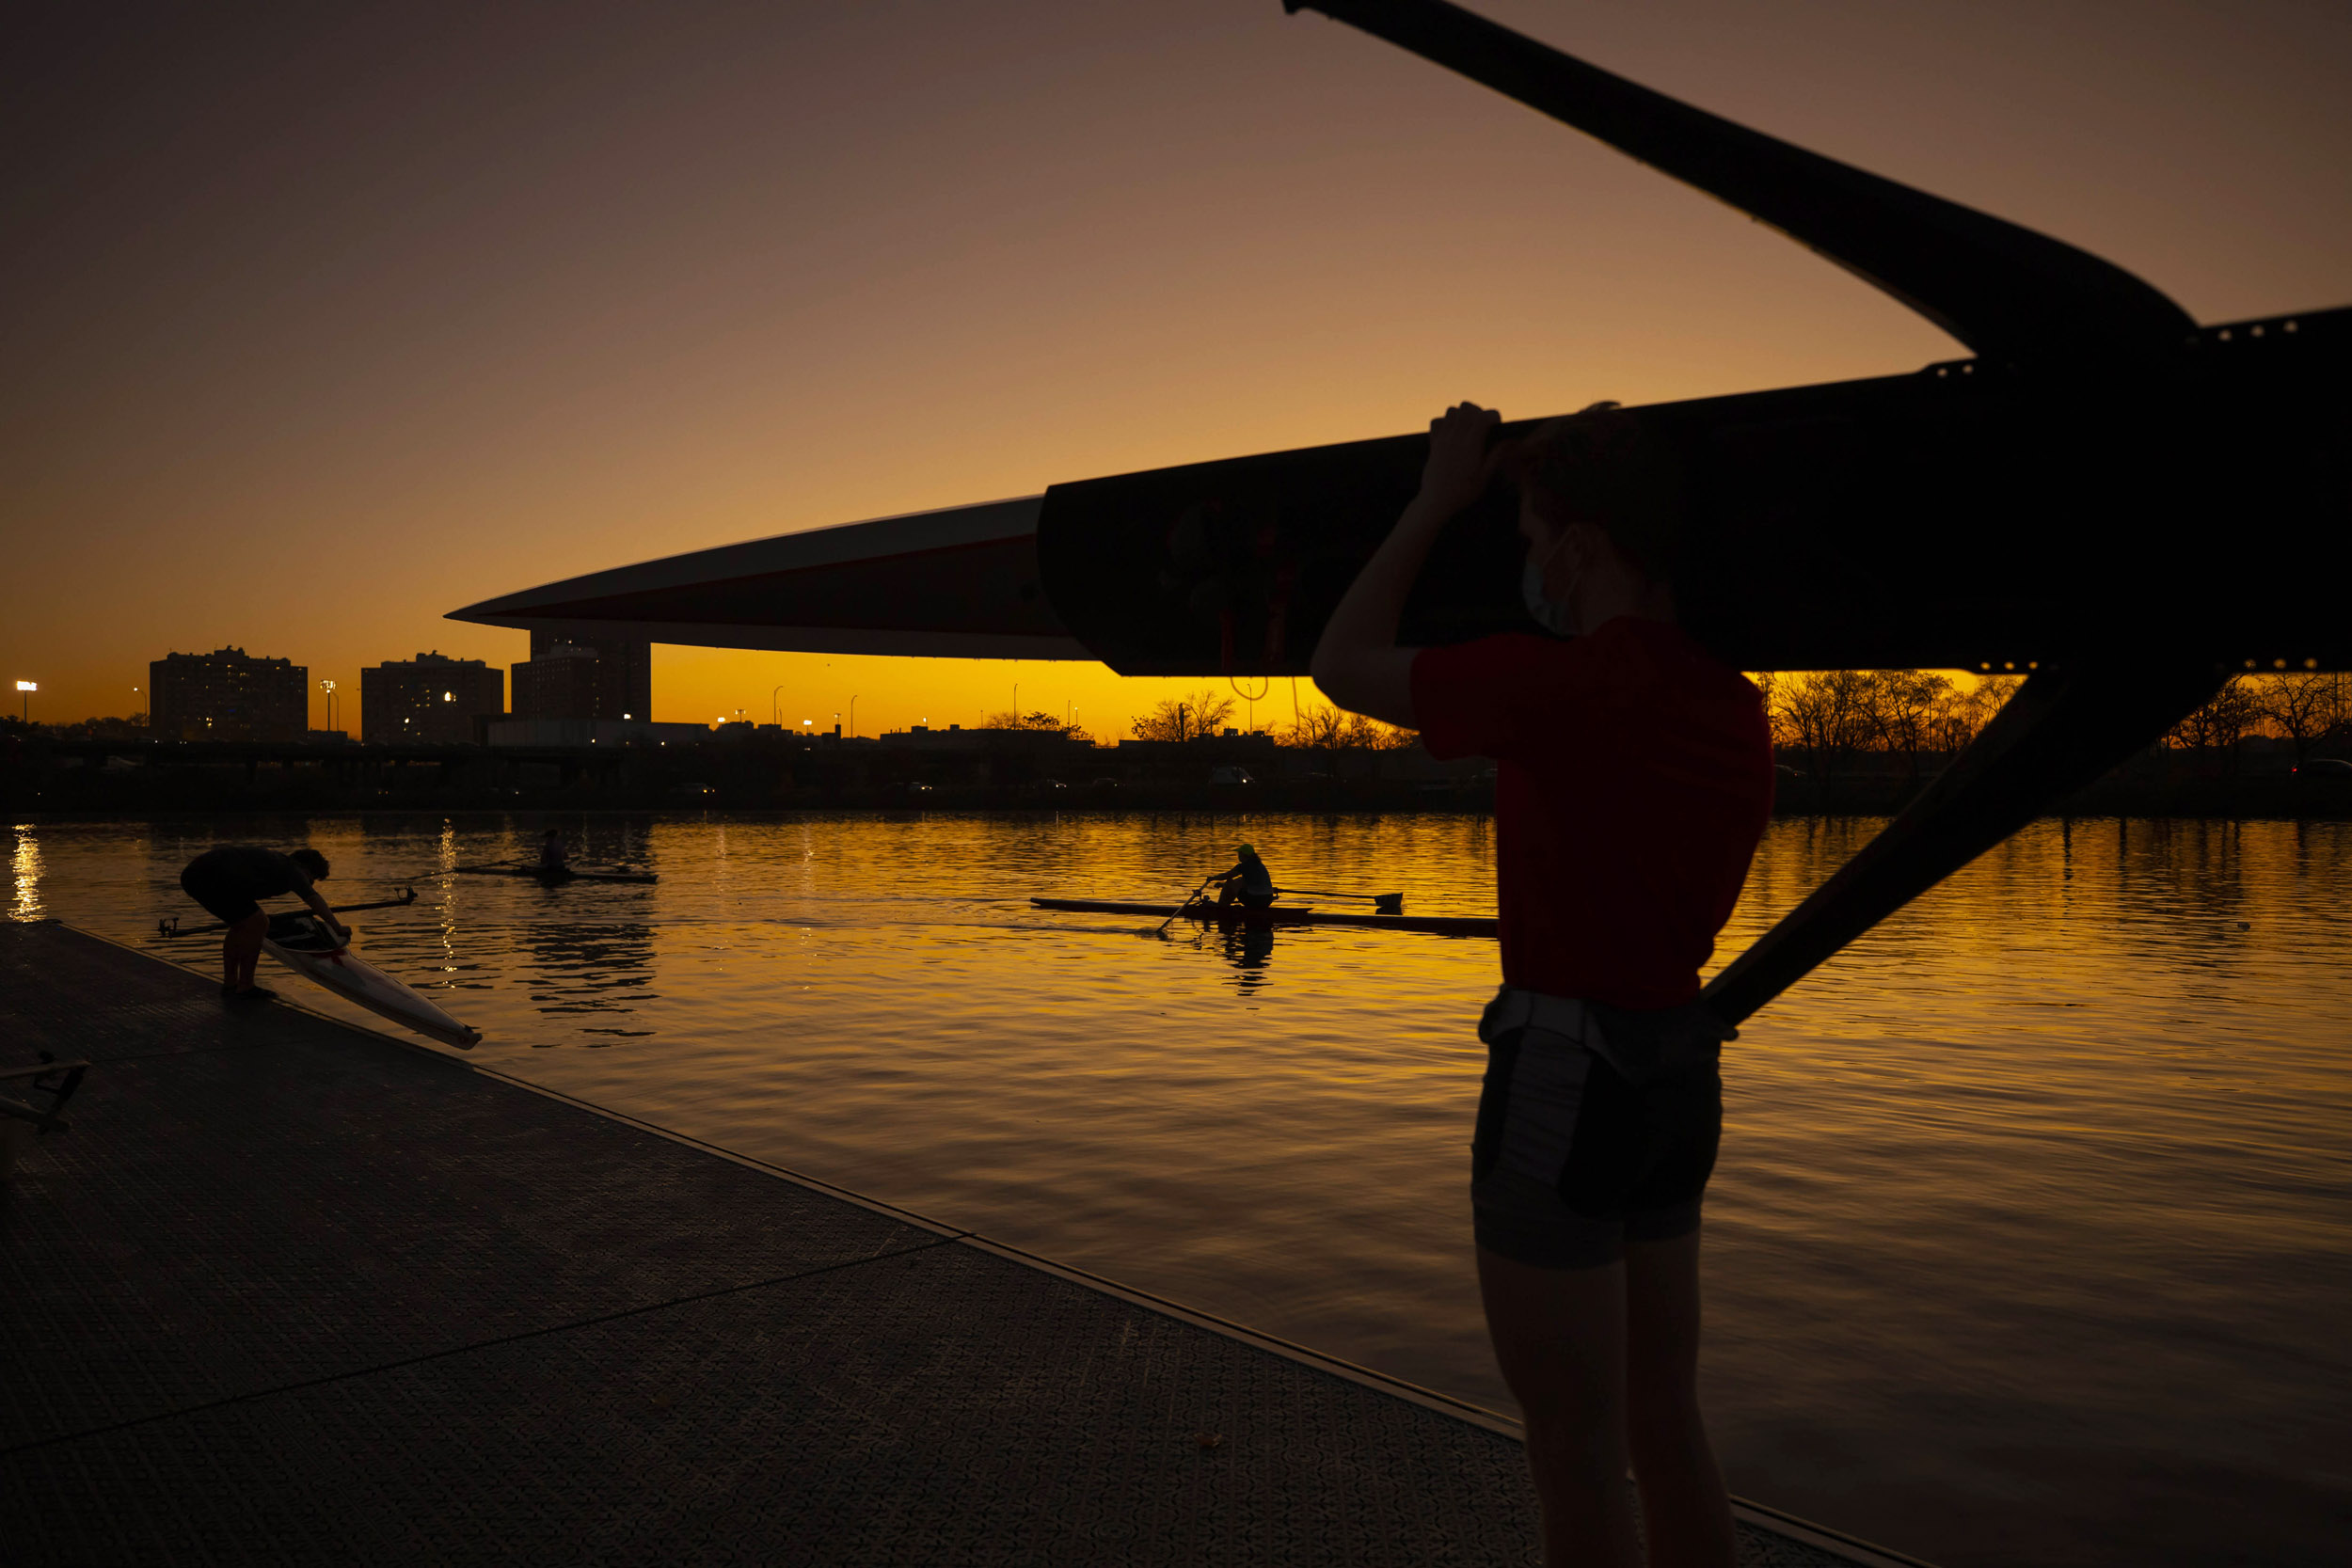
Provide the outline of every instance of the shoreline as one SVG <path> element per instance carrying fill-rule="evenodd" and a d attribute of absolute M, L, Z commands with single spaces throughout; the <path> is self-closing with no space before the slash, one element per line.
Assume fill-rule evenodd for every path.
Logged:
<path fill-rule="evenodd" d="M 898 813 L 925 811 L 1206 812 L 1217 815 L 1492 814 L 1497 768 L 1485 757 L 1438 761 L 1417 746 L 1389 750 L 1279 748 L 1265 736 L 1082 748 L 1055 734 L 950 731 L 897 741 L 790 743 L 755 734 L 689 745 L 412 746 L 79 740 L 0 747 L 0 807 L 22 818 L 119 818 L 264 812 L 691 810 Z M 2057 804 L 2042 816 L 2352 820 L 2352 771 L 2294 770 L 2283 755 L 2162 752 L 2137 757 Z M 1947 755 L 1865 753 L 1826 758 L 1783 750 L 1773 814 L 1780 817 L 1894 816 L 1942 777 Z"/>

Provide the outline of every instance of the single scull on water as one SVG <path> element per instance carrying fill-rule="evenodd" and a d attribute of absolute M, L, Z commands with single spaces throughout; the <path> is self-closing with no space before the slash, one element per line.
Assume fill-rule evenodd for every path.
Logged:
<path fill-rule="evenodd" d="M 1033 907 L 1048 910 L 1169 917 L 1180 914 L 1188 919 L 1225 924 L 1316 925 L 1489 938 L 1497 936 L 1498 923 L 1494 917 L 1445 916 L 1412 916 L 1320 910 L 1310 906 L 1273 905 L 1257 909 L 1200 899 L 1182 906 L 1166 903 L 1090 899 L 1031 897 Z"/>
<path fill-rule="evenodd" d="M 534 865 L 478 864 L 449 867 L 453 874 L 506 876 L 531 878 L 549 883 L 579 881 L 650 884 L 659 880 L 655 873 L 623 870 L 583 870 L 567 867 L 542 867 Z"/>

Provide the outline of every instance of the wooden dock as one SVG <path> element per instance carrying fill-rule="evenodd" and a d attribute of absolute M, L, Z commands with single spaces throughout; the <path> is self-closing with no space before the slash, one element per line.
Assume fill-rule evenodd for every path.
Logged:
<path fill-rule="evenodd" d="M 31 1064 L 41 1048 L 92 1064 L 61 1130 L 29 1140 L 0 1210 L 0 1556 L 10 1563 L 321 1562 L 1533 1564 L 1534 1508 L 1511 1423 L 906 1213 L 557 1097 L 429 1049 L 286 1006 L 225 1005 L 204 976 L 46 921 L 0 924 L 0 1069 Z M 1743 1563 L 1809 1567 L 1907 1561 L 1743 1506 Z"/>

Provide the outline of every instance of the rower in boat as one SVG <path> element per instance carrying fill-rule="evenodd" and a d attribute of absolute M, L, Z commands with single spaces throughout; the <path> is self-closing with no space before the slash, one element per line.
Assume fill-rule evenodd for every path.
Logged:
<path fill-rule="evenodd" d="M 540 847 L 537 866 L 538 871 L 547 876 L 563 876 L 568 874 L 567 857 L 560 829 L 550 828 L 545 833 Z"/>
<path fill-rule="evenodd" d="M 1237 863 L 1232 868 L 1210 879 L 1211 882 L 1221 884 L 1216 903 L 1221 910 L 1238 902 L 1246 910 L 1263 910 L 1274 902 L 1277 893 L 1268 870 L 1252 845 L 1243 843 L 1236 846 Z"/>

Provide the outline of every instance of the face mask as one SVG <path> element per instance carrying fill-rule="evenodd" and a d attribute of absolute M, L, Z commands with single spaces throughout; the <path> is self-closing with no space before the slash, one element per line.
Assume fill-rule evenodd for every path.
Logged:
<path fill-rule="evenodd" d="M 1569 637 L 1577 635 L 1577 626 L 1570 607 L 1549 598 L 1546 592 L 1545 573 L 1550 560 L 1565 541 L 1564 537 L 1539 561 L 1531 561 L 1523 567 L 1522 594 L 1529 614 L 1540 626 L 1557 636 Z"/>

